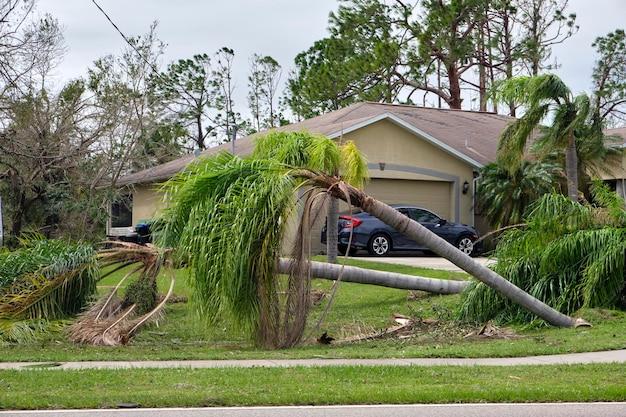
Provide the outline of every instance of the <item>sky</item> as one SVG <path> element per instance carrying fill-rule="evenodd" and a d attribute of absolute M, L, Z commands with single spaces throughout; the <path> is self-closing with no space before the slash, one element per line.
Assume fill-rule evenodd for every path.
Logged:
<path fill-rule="evenodd" d="M 283 67 L 282 81 L 286 80 L 296 54 L 308 48 L 316 40 L 325 36 L 329 12 L 336 9 L 338 0 L 98 0 L 100 5 L 127 36 L 139 35 L 146 32 L 153 21 L 158 21 L 158 37 L 167 44 L 163 64 L 172 60 L 189 57 L 197 53 L 211 53 L 224 46 L 235 49 L 236 109 L 246 115 L 248 58 L 254 53 L 273 56 Z M 65 58 L 55 71 L 59 82 L 85 75 L 94 60 L 104 55 L 120 53 L 125 42 L 90 0 L 38 0 L 37 13 L 50 13 L 58 19 L 63 26 L 67 51 Z M 580 29 L 578 33 L 563 44 L 554 47 L 553 56 L 561 66 L 556 72 L 577 92 L 589 90 L 595 57 L 591 44 L 595 38 L 615 29 L 626 27 L 626 0 L 570 0 L 570 11 L 575 12 Z"/>

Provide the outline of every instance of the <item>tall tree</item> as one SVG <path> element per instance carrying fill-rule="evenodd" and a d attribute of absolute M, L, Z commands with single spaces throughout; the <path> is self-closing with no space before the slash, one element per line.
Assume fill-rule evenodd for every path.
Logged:
<path fill-rule="evenodd" d="M 435 106 L 461 109 L 468 90 L 478 90 L 481 110 L 487 110 L 489 97 L 487 91 L 496 81 L 524 73 L 537 74 L 551 66 L 547 64 L 553 45 L 563 42 L 576 32 L 575 14 L 566 15 L 567 0 L 428 0 L 412 3 L 402 1 L 388 2 L 381 0 L 342 0 L 337 11 L 329 16 L 329 37 L 316 41 L 313 46 L 296 57 L 296 67 L 288 82 L 288 103 L 294 113 L 301 117 L 308 117 L 345 106 L 360 100 L 417 103 L 416 93 L 423 93 L 423 105 L 431 104 L 428 99 L 435 97 Z M 518 103 L 508 102 L 509 113 L 514 116 Z"/>
<path fill-rule="evenodd" d="M 394 72 L 400 61 L 400 46 L 393 21 L 392 9 L 383 3 L 375 0 L 358 0 L 350 2 L 343 0 L 337 12 L 331 14 L 329 26 L 330 36 L 317 41 L 307 50 L 297 55 L 295 59 L 295 68 L 288 81 L 288 95 L 286 101 L 294 113 L 301 118 L 311 117 L 327 111 L 335 110 L 359 100 L 367 100 L 393 102 L 398 96 L 403 84 L 399 83 Z"/>
<path fill-rule="evenodd" d="M 460 109 L 462 105 L 461 78 L 465 72 L 476 65 L 476 61 L 472 59 L 475 49 L 475 28 L 481 18 L 484 2 L 480 0 L 452 0 L 448 1 L 428 0 L 422 3 L 425 17 L 420 22 L 410 22 L 409 17 L 409 10 L 404 11 L 405 25 L 415 36 L 419 44 L 418 53 L 415 57 L 414 70 L 426 75 L 435 70 L 433 64 L 439 64 L 437 75 L 443 75 L 447 81 L 447 86 L 431 90 L 434 94 L 442 98 L 450 108 Z M 428 85 L 420 85 L 407 79 L 408 84 L 425 90 Z"/>
<path fill-rule="evenodd" d="M 28 95 L 11 101 L 5 113 L 11 123 L 0 134 L 0 189 L 9 197 L 4 200 L 10 217 L 10 235 L 15 238 L 20 236 L 24 226 L 42 230 L 47 234 L 54 234 L 58 225 L 68 220 L 69 202 L 77 209 L 79 194 L 88 188 L 90 179 L 84 173 L 85 161 L 91 154 L 104 129 L 102 117 L 92 109 L 82 81 L 69 82 L 57 95 L 46 90 L 34 91 Z M 69 233 L 71 224 L 65 230 Z"/>
<path fill-rule="evenodd" d="M 570 0 L 518 0 L 517 5 L 524 43 L 524 62 L 530 75 L 535 77 L 544 69 L 556 69 L 554 65 L 545 63 L 551 56 L 551 50 L 553 46 L 561 43 L 575 34 L 580 27 L 576 24 L 576 13 L 566 13 Z"/>
<path fill-rule="evenodd" d="M 626 34 L 622 28 L 595 39 L 593 45 L 598 56 L 593 72 L 593 86 L 595 105 L 600 117 L 604 120 L 608 119 L 609 123 L 616 124 L 626 122 Z"/>
<path fill-rule="evenodd" d="M 27 94 L 34 81 L 39 78 L 39 88 L 41 88 L 41 75 L 47 74 L 50 68 L 63 54 L 63 38 L 61 29 L 56 19 L 49 15 L 45 15 L 38 19 L 33 17 L 33 12 L 35 5 L 35 0 L 1 0 L 0 5 L 0 98 L 13 94 Z"/>
<path fill-rule="evenodd" d="M 246 127 L 240 113 L 236 112 L 234 99 L 235 85 L 233 78 L 233 66 L 235 54 L 233 49 L 224 46 L 215 53 L 214 64 L 212 75 L 212 80 L 213 94 L 215 98 L 215 107 L 218 112 L 215 118 L 215 123 L 218 135 L 221 134 L 224 142 L 233 141 L 239 131 Z"/>
<path fill-rule="evenodd" d="M 272 128 L 280 125 L 280 116 L 278 112 L 277 94 L 282 70 L 280 65 L 275 59 L 270 56 L 263 56 L 255 53 L 250 60 L 250 72 L 248 78 L 248 105 L 253 117 L 254 127 L 257 131 L 268 128 Z"/>
<path fill-rule="evenodd" d="M 182 59 L 170 64 L 165 72 L 152 76 L 152 82 L 157 94 L 161 96 L 167 104 L 170 122 L 181 126 L 184 130 L 189 141 L 193 144 L 193 148 L 203 150 L 207 147 L 207 140 L 216 127 L 212 123 L 212 117 L 211 110 L 215 108 L 216 102 L 215 93 L 213 87 L 212 71 L 210 57 L 206 54 L 198 54 L 189 59 Z"/>
<path fill-rule="evenodd" d="M 176 121 L 163 116 L 172 108 L 154 88 L 154 78 L 159 72 L 159 62 L 166 46 L 158 39 L 156 31 L 157 26 L 154 22 L 146 34 L 129 38 L 130 45 L 118 56 L 109 55 L 95 61 L 88 73 L 88 86 L 94 95 L 94 104 L 107 120 L 107 129 L 101 136 L 96 150 L 101 162 L 100 168 L 93 180 L 94 186 L 98 183 L 108 183 L 113 190 L 118 179 L 123 175 L 150 167 L 174 159 L 181 154 L 183 130 L 179 128 Z"/>

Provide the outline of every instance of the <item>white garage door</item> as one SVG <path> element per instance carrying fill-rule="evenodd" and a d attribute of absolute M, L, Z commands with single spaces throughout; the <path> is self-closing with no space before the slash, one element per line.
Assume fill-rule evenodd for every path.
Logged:
<path fill-rule="evenodd" d="M 441 181 L 407 180 L 393 179 L 372 179 L 365 188 L 365 192 L 378 199 L 388 204 L 409 204 L 414 205 L 428 209 L 443 218 L 454 221 L 451 211 L 452 205 L 452 183 Z"/>

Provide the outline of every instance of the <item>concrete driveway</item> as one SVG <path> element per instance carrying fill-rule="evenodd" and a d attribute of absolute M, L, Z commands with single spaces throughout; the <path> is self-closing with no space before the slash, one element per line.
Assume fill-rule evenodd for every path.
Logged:
<path fill-rule="evenodd" d="M 351 257 L 352 259 L 402 265 L 417 267 L 453 271 L 462 271 L 462 270 L 444 258 L 427 256 L 416 256 L 412 253 L 410 254 L 396 254 L 387 257 L 359 256 Z M 495 262 L 495 259 L 493 259 L 482 257 L 478 257 L 474 260 L 484 265 L 489 265 Z"/>

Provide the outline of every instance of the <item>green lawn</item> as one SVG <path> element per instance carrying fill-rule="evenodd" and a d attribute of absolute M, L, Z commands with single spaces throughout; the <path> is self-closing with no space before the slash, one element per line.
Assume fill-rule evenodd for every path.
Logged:
<path fill-rule="evenodd" d="M 437 319 L 439 323 L 421 327 L 411 338 L 372 341 L 343 345 L 319 345 L 311 339 L 298 348 L 276 351 L 266 351 L 253 348 L 244 335 L 225 322 L 211 328 L 203 323 L 193 312 L 190 304 L 173 304 L 167 306 L 165 319 L 160 324 L 145 329 L 126 347 L 104 347 L 78 346 L 67 342 L 62 332 L 52 333 L 44 339 L 31 344 L 0 346 L 0 361 L 132 360 L 165 359 L 308 358 L 446 357 L 504 357 L 626 348 L 626 313 L 621 311 L 597 310 L 581 311 L 582 316 L 594 323 L 592 328 L 567 329 L 545 328 L 527 329 L 515 327 L 518 339 L 470 340 L 463 337 L 474 328 L 467 326 L 460 326 L 451 320 L 459 301 L 459 295 L 433 296 L 422 294 L 416 299 L 407 299 L 408 291 L 356 284 L 342 283 L 333 307 L 321 329 L 337 339 L 382 329 L 390 325 L 392 314 L 398 313 L 416 317 Z M 349 260 L 352 265 L 437 278 L 466 279 L 465 274 L 354 260 Z M 175 293 L 179 295 L 189 295 L 185 271 L 178 271 Z M 101 290 L 114 286 L 124 273 L 119 272 L 100 282 Z M 314 289 L 327 291 L 333 283 L 323 280 L 314 280 Z M 310 329 L 317 323 L 322 306 L 318 306 L 313 312 L 309 321 Z M 164 277 L 160 282 L 162 289 L 170 284 Z M 307 335 L 318 336 L 309 329 Z"/>
<path fill-rule="evenodd" d="M 565 366 L 476 367 L 369 367 L 213 369 L 155 369 L 62 371 L 56 370 L 0 371 L 0 408 L 11 409 L 89 408 L 115 407 L 121 403 L 135 403 L 144 407 L 278 405 L 368 404 L 492 402 L 616 401 L 626 401 L 626 365 L 571 365 Z"/>

